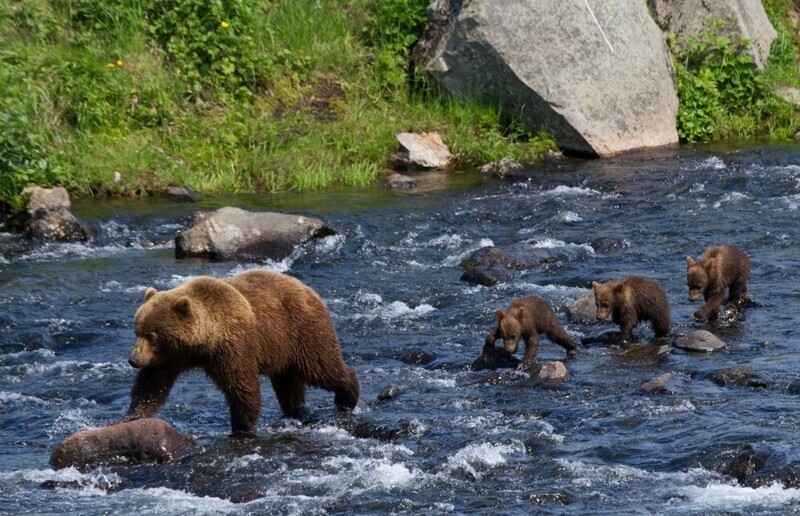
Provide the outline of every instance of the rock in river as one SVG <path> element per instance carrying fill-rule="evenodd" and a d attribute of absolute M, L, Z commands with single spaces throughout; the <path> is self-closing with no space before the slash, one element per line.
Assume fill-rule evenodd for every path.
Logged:
<path fill-rule="evenodd" d="M 259 261 L 268 259 L 279 260 L 286 258 L 294 251 L 295 247 L 314 239 L 336 234 L 329 226 L 319 219 L 304 216 L 269 212 L 251 212 L 232 207 L 225 207 L 213 212 L 195 212 L 191 228 L 179 234 L 176 239 L 176 254 L 177 258 L 190 257 L 199 257 L 215 260 Z"/>

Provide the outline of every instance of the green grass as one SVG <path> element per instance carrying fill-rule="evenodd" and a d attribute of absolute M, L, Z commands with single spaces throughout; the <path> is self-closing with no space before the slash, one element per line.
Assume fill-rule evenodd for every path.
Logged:
<path fill-rule="evenodd" d="M 74 195 L 149 195 L 172 185 L 187 185 L 204 192 L 221 193 L 322 189 L 334 186 L 362 187 L 371 183 L 382 173 L 384 156 L 398 145 L 393 134 L 403 131 L 440 131 L 463 165 L 479 165 L 509 154 L 529 161 L 555 145 L 550 138 L 507 129 L 497 111 L 475 105 L 456 103 L 436 93 L 416 94 L 405 77 L 408 52 L 424 22 L 427 0 L 389 0 L 377 4 L 369 0 L 280 0 L 251 3 L 180 0 L 12 0 L 0 6 L 0 93 L 4 110 L 0 126 L 0 204 L 15 208 L 20 190 L 29 183 L 66 185 Z"/>

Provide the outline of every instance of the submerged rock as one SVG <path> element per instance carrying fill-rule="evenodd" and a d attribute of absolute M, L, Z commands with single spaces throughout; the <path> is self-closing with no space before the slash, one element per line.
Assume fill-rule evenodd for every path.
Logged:
<path fill-rule="evenodd" d="M 198 194 L 192 189 L 188 187 L 169 187 L 165 194 L 170 200 L 177 202 L 197 202 L 199 198 Z"/>
<path fill-rule="evenodd" d="M 393 399 L 400 395 L 401 391 L 399 387 L 395 384 L 391 384 L 383 389 L 378 395 L 377 398 L 378 401 L 385 401 Z"/>
<path fill-rule="evenodd" d="M 403 175 L 398 173 L 395 173 L 386 178 L 385 182 L 385 186 L 390 189 L 409 189 L 414 188 L 418 186 L 418 182 L 414 179 L 408 176 Z"/>
<path fill-rule="evenodd" d="M 521 360 L 503 350 L 497 350 L 496 352 L 484 353 L 480 356 L 472 363 L 471 368 L 474 371 L 517 368 Z"/>
<path fill-rule="evenodd" d="M 465 271 L 461 277 L 462 281 L 487 286 L 491 286 L 501 281 L 506 281 L 512 278 L 514 271 L 528 270 L 549 263 L 573 260 L 579 257 L 588 255 L 589 251 L 582 246 L 568 245 L 549 247 L 539 247 L 526 243 L 517 243 L 504 246 L 490 246 L 479 249 L 459 264 Z"/>
<path fill-rule="evenodd" d="M 513 158 L 508 156 L 497 161 L 484 165 L 480 170 L 480 174 L 502 179 L 520 176 L 524 170 L 524 166 Z"/>
<path fill-rule="evenodd" d="M 73 466 L 80 469 L 101 464 L 124 462 L 130 463 L 159 462 L 171 461 L 184 455 L 194 442 L 190 437 L 177 431 L 166 421 L 155 418 L 145 418 L 120 423 L 97 429 L 79 431 L 69 437 L 52 452 L 49 463 L 57 469 Z"/>
<path fill-rule="evenodd" d="M 68 192 L 63 187 L 45 188 L 35 186 L 26 188 L 20 193 L 26 208 L 9 223 L 11 231 L 27 234 L 28 237 L 39 240 L 67 242 L 86 241 L 96 237 L 98 232 L 90 225 L 80 220 L 70 212 L 71 204 Z"/>
<path fill-rule="evenodd" d="M 268 259 L 279 260 L 289 257 L 296 247 L 314 239 L 336 234 L 336 232 L 319 219 L 304 216 L 269 212 L 251 212 L 232 207 L 225 207 L 212 212 L 198 212 L 194 215 L 191 228 L 180 233 L 176 238 L 176 258 L 198 257 L 214 260 L 260 261 Z"/>
<path fill-rule="evenodd" d="M 645 393 L 652 394 L 658 394 L 671 393 L 668 384 L 672 377 L 672 373 L 665 373 L 649 381 L 642 385 L 642 389 Z"/>
<path fill-rule="evenodd" d="M 732 367 L 712 373 L 712 378 L 713 382 L 720 386 L 738 386 L 764 388 L 768 387 L 769 383 L 763 378 L 746 367 L 741 365 L 737 365 Z"/>
<path fill-rule="evenodd" d="M 711 352 L 720 350 L 726 348 L 726 344 L 712 333 L 706 330 L 696 330 L 687 335 L 681 336 L 677 339 L 674 344 L 677 348 L 689 351 L 700 352 Z"/>
<path fill-rule="evenodd" d="M 735 458 L 730 462 L 722 467 L 720 472 L 736 479 L 739 483 L 743 483 L 750 477 L 762 469 L 767 462 L 768 456 L 762 453 L 758 453 L 754 447 L 748 444 L 744 446 Z"/>

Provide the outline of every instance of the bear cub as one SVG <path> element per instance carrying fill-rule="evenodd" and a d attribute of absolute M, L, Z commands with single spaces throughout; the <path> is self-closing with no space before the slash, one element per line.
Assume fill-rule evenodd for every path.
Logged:
<path fill-rule="evenodd" d="M 717 319 L 719 310 L 728 289 L 728 307 L 734 308 L 738 306 L 739 302 L 746 298 L 747 290 L 747 281 L 750 275 L 751 265 L 748 257 L 741 249 L 728 245 L 709 246 L 700 258 L 696 260 L 687 256 L 687 283 L 689 290 L 689 299 L 693 302 L 703 296 L 705 304 L 692 315 L 693 319 L 700 321 Z"/>
<path fill-rule="evenodd" d="M 135 314 L 136 341 L 128 362 L 138 370 L 131 394 L 131 403 L 126 420 L 153 416 L 165 402 L 174 383 L 180 374 L 191 369 L 202 368 L 225 396 L 230 410 L 232 434 L 254 434 L 262 401 L 259 374 L 268 376 L 284 416 L 297 417 L 304 405 L 306 385 L 318 387 L 335 393 L 334 403 L 341 409 L 354 409 L 360 396 L 360 384 L 355 372 L 345 364 L 332 320 L 324 302 L 312 289 L 292 277 L 270 271 L 251 271 L 237 276 L 221 280 L 209 277 L 197 277 L 174 289 L 160 292 L 151 287 L 146 290 L 144 302 Z"/>
<path fill-rule="evenodd" d="M 495 352 L 495 340 L 503 339 L 506 352 L 512 354 L 516 352 L 519 340 L 524 340 L 526 346 L 523 359 L 520 366 L 524 368 L 530 366 L 537 352 L 541 333 L 545 334 L 550 340 L 566 349 L 569 357 L 575 356 L 577 347 L 575 343 L 562 328 L 556 315 L 547 302 L 535 295 L 512 300 L 507 312 L 497 308 L 496 314 L 498 321 L 497 325 L 487 336 L 483 350 L 484 354 L 490 354 Z"/>
<path fill-rule="evenodd" d="M 626 342 L 631 339 L 633 328 L 641 321 L 651 321 L 656 337 L 664 337 L 669 335 L 671 328 L 669 304 L 665 293 L 658 283 L 653 279 L 636 276 L 630 276 L 618 280 L 610 281 L 606 283 L 593 282 L 597 314 L 597 319 L 602 321 L 611 316 L 612 321 L 620 326 L 620 342 Z"/>

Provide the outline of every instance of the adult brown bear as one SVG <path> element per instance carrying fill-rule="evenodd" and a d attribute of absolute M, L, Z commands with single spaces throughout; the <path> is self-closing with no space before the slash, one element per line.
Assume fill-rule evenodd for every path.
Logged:
<path fill-rule="evenodd" d="M 296 279 L 276 272 L 253 271 L 223 280 L 200 276 L 174 289 L 161 292 L 149 287 L 135 317 L 136 342 L 128 360 L 138 371 L 132 390 L 128 419 L 153 416 L 166 400 L 173 384 L 181 373 L 194 368 L 203 369 L 225 396 L 230 409 L 231 425 L 234 434 L 253 434 L 260 411 L 261 397 L 259 373 L 269 376 L 283 415 L 297 418 L 304 404 L 306 385 L 319 387 L 335 393 L 334 403 L 341 409 L 354 409 L 360 396 L 359 381 L 353 369 L 345 364 L 331 318 L 324 302 L 313 290 Z"/>

